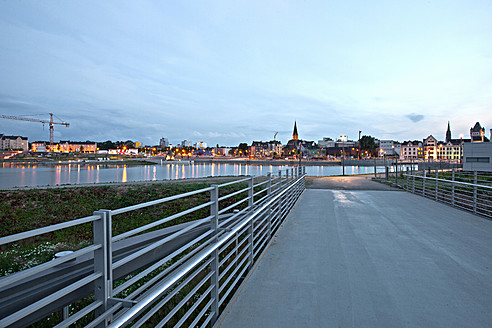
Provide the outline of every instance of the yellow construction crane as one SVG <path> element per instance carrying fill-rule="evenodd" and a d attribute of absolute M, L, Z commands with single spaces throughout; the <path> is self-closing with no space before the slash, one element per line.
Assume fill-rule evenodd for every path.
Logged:
<path fill-rule="evenodd" d="M 54 122 L 53 119 L 54 114 L 49 112 L 50 116 L 50 120 L 37 119 L 33 118 L 25 117 L 12 116 L 8 115 L 1 115 L 0 113 L 0 118 L 18 120 L 33 122 L 36 122 L 44 124 L 49 124 L 50 134 L 50 151 L 53 151 L 54 135 L 54 129 L 53 125 L 56 124 L 64 125 L 69 128 L 70 124 L 71 123 L 63 122 Z"/>

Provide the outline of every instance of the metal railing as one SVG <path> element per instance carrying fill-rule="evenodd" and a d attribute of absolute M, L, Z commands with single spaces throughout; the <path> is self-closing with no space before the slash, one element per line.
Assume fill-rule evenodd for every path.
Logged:
<path fill-rule="evenodd" d="M 60 288 L 37 298 L 19 308 L 12 301 L 11 312 L 4 313 L 0 321 L 0 327 L 25 326 L 45 317 L 54 310 L 61 311 L 62 317 L 54 327 L 66 327 L 73 324 L 80 326 L 97 327 L 150 326 L 154 327 L 173 326 L 208 327 L 215 323 L 247 274 L 266 248 L 269 242 L 305 188 L 305 168 L 296 167 L 274 176 L 252 177 L 114 210 L 98 210 L 91 216 L 47 227 L 0 238 L 0 246 L 83 224 L 93 224 L 93 241 L 91 245 L 70 254 L 13 274 L 0 278 L 0 292 L 6 295 L 3 304 L 9 304 L 10 293 L 13 301 L 30 285 L 74 260 L 90 257 L 92 264 L 89 271 L 75 280 L 69 280 Z M 112 226 L 115 216 L 198 194 L 209 194 L 209 201 L 116 236 L 112 236 Z M 208 216 L 179 225 L 172 231 L 116 258 L 114 249 L 116 245 L 141 237 L 160 226 L 191 213 L 208 208 Z M 221 196 L 222 187 L 242 184 L 248 187 Z M 75 301 L 79 303 L 79 311 L 70 314 L 66 307 Z M 89 295 L 80 300 L 75 300 L 69 295 Z M 240 199 L 229 205 L 232 196 Z"/>
<path fill-rule="evenodd" d="M 420 175 L 416 173 L 412 174 L 408 173 L 404 174 L 404 188 L 408 191 L 443 203 L 487 217 L 492 217 L 492 176 L 478 173 L 479 172 L 459 172 L 453 169 L 449 171 L 422 171 Z"/>

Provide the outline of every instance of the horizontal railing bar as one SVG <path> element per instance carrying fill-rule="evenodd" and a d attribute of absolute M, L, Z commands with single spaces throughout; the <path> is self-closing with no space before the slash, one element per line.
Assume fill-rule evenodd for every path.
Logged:
<path fill-rule="evenodd" d="M 189 225 L 185 228 L 178 231 L 169 236 L 166 237 L 156 242 L 151 244 L 140 250 L 112 264 L 112 269 L 114 270 L 127 263 L 138 258 L 139 257 L 168 242 L 197 227 L 207 222 L 212 218 L 210 217 L 207 218 L 194 221 L 191 221 L 195 223 Z"/>
<path fill-rule="evenodd" d="M 153 307 L 133 325 L 137 327 L 143 324 L 152 316 L 163 306 L 177 294 L 183 288 L 195 278 L 196 274 L 203 270 L 212 262 L 212 258 L 210 260 L 204 263 L 196 270 L 195 269 L 195 274 L 188 277 L 183 281 L 163 299 Z M 209 273 L 210 276 L 214 273 Z"/>
<path fill-rule="evenodd" d="M 199 242 L 209 236 L 213 232 L 210 230 L 191 241 L 165 257 L 127 281 L 113 290 L 113 296 L 118 294 L 138 281 L 170 260 L 187 249 L 191 246 Z M 184 257 L 178 260 L 178 265 L 193 255 L 187 254 Z M 192 254 L 199 252 L 195 249 L 190 252 Z M 200 245 L 197 249 L 199 250 L 205 246 Z M 147 289 L 148 287 L 150 282 L 147 282 Z"/>
<path fill-rule="evenodd" d="M 34 237 L 43 234 L 56 231 L 58 230 L 95 221 L 102 217 L 95 215 L 90 216 L 57 224 L 45 227 L 23 232 L 4 237 L 0 238 L 0 245 L 2 245 L 10 243 L 24 239 Z"/>
<path fill-rule="evenodd" d="M 112 215 L 115 215 L 135 210 L 155 205 L 171 201 L 201 193 L 207 192 L 213 190 L 213 187 L 208 187 L 202 189 L 181 194 L 172 196 L 151 201 L 143 203 L 122 208 L 114 210 L 111 211 Z"/>
<path fill-rule="evenodd" d="M 94 273 L 90 275 L 42 299 L 12 314 L 11 315 L 0 320 L 0 327 L 5 327 L 10 325 L 36 311 L 40 309 L 58 299 L 76 290 L 94 281 L 103 275 L 100 273 Z"/>
<path fill-rule="evenodd" d="M 430 177 L 426 176 L 426 177 L 415 175 L 409 175 L 407 176 L 412 177 L 414 177 L 429 180 L 435 181 L 435 180 L 449 183 L 450 182 L 456 184 L 469 186 L 476 187 L 474 186 L 481 188 L 488 189 L 492 190 L 492 186 L 481 185 L 470 183 L 458 181 L 454 180 L 456 181 L 450 180 Z M 407 175 L 408 174 L 404 174 L 406 177 Z"/>
<path fill-rule="evenodd" d="M 233 181 L 221 184 L 218 185 L 219 188 L 227 186 L 234 184 L 236 184 L 248 181 L 251 179 L 249 178 L 244 178 L 242 179 Z"/>
<path fill-rule="evenodd" d="M 242 193 L 247 192 L 249 188 L 246 188 L 239 190 L 229 194 L 223 196 L 218 198 L 218 201 L 222 201 L 229 198 L 239 194 Z"/>
<path fill-rule="evenodd" d="M 220 272 L 219 276 L 219 280 L 226 276 L 228 272 L 237 262 L 248 250 L 248 248 L 246 247 L 244 248 L 243 248 L 231 262 Z M 223 264 L 222 262 L 221 265 Z"/>
<path fill-rule="evenodd" d="M 245 265 L 241 271 L 234 280 L 230 286 L 220 299 L 219 302 L 219 306 L 221 306 L 223 302 L 227 299 L 228 296 L 237 285 L 238 281 L 243 278 L 243 276 L 248 269 L 248 265 Z M 237 267 L 240 268 L 240 266 Z"/>
<path fill-rule="evenodd" d="M 0 279 L 0 288 L 3 288 L 13 283 L 26 278 L 43 271 L 71 260 L 77 257 L 94 251 L 101 248 L 100 244 L 96 245 L 92 245 L 79 250 L 74 252 L 70 254 L 38 265 L 22 271 L 11 274 Z"/>
<path fill-rule="evenodd" d="M 234 255 L 235 255 L 236 251 L 238 251 L 244 243 L 248 241 L 248 240 L 249 239 L 245 238 L 239 242 L 232 250 L 228 252 L 226 256 L 220 261 L 219 266 L 220 267 L 225 263 L 226 263 L 228 259 Z M 232 240 L 235 241 L 236 239 Z M 239 254 L 238 255 L 239 257 Z"/>
<path fill-rule="evenodd" d="M 209 202 L 199 205 L 181 212 L 175 214 L 165 218 L 151 223 L 141 227 L 129 231 L 116 236 L 112 238 L 113 242 L 132 236 L 136 234 L 152 228 L 160 225 L 193 212 L 211 205 L 215 202 L 210 201 Z"/>
<path fill-rule="evenodd" d="M 199 299 L 195 301 L 193 305 L 181 318 L 175 326 L 176 327 L 181 327 L 188 318 L 205 299 L 211 292 L 214 287 L 215 286 L 210 286 L 200 297 Z M 160 328 L 164 326 L 159 325 L 155 328 Z"/>
<path fill-rule="evenodd" d="M 88 314 L 96 309 L 104 303 L 101 301 L 95 301 L 81 310 L 74 314 L 57 325 L 52 328 L 61 328 L 68 327 L 72 324 L 81 319 Z"/>
<path fill-rule="evenodd" d="M 256 183 L 258 184 L 253 185 L 253 187 L 259 187 L 268 183 L 269 180 L 268 179 L 262 182 Z"/>
<path fill-rule="evenodd" d="M 160 324 L 162 328 L 162 325 L 167 323 L 182 307 L 205 283 L 205 282 L 209 281 L 213 274 L 213 272 L 211 272 L 205 276 L 186 296 L 184 296 L 182 300 L 176 305 L 173 308 L 159 323 Z M 139 320 L 136 325 L 136 326 L 140 326 L 141 324 L 139 325 L 140 321 L 141 320 Z"/>
<path fill-rule="evenodd" d="M 231 209 L 232 209 L 245 202 L 249 200 L 249 198 L 245 198 L 229 206 L 218 211 L 218 214 L 222 214 L 226 212 Z"/>
<path fill-rule="evenodd" d="M 263 193 L 268 191 L 268 189 L 263 189 L 253 194 L 253 196 L 257 196 Z"/>
<path fill-rule="evenodd" d="M 258 244 L 258 247 L 254 247 L 257 249 L 254 252 L 253 258 L 254 257 L 255 259 L 257 255 L 262 251 L 264 246 L 268 243 L 268 235 L 266 235 L 260 240 L 264 240 L 262 242 Z"/>
<path fill-rule="evenodd" d="M 226 251 L 227 247 L 229 247 L 234 241 L 239 240 L 239 237 L 246 232 L 249 228 L 249 227 L 245 226 L 247 227 L 243 227 L 243 231 L 238 232 L 237 234 L 238 235 L 233 238 L 229 239 L 229 241 L 220 247 L 218 251 L 220 255 L 221 254 L 225 251 Z M 244 238 L 242 239 L 246 239 L 248 238 Z"/>
<path fill-rule="evenodd" d="M 204 316 L 208 309 L 210 309 L 211 306 L 215 300 L 213 299 L 211 299 L 204 307 L 199 313 L 192 323 L 191 322 L 190 327 L 196 327 L 197 324 L 200 319 Z M 211 318 L 210 314 L 209 317 L 206 319 L 210 320 Z"/>
<path fill-rule="evenodd" d="M 246 262 L 250 263 L 249 262 L 249 256 L 244 256 L 237 266 L 235 268 L 227 277 L 225 281 L 219 286 L 219 295 L 223 290 L 228 284 L 237 272 L 242 266 Z M 233 267 L 229 265 L 227 269 L 223 272 L 219 278 L 219 280 L 225 277 L 224 273 L 228 271 L 228 270 Z M 243 254 L 242 255 L 243 251 L 238 255 L 237 259 L 240 259 Z M 230 264 L 235 264 L 238 262 L 234 262 Z M 244 249 L 247 250 L 247 249 L 248 248 Z"/>
<path fill-rule="evenodd" d="M 219 227 L 221 227 L 225 226 L 230 222 L 235 220 L 242 215 L 243 215 L 250 209 L 247 207 L 234 214 L 229 218 L 227 219 L 222 222 L 219 222 Z"/>

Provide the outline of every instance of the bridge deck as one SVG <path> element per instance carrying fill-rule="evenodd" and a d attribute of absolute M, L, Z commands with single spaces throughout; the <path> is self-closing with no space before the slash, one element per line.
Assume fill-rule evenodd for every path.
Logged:
<path fill-rule="evenodd" d="M 487 327 L 492 321 L 492 221 L 404 192 L 392 191 L 307 189 L 290 215 L 273 243 L 247 282 L 221 324 L 222 328 L 233 327 Z"/>

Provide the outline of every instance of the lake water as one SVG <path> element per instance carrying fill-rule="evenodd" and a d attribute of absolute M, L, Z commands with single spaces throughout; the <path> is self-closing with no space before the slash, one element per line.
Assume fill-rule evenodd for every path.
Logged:
<path fill-rule="evenodd" d="M 0 167 L 0 189 L 19 187 L 99 183 L 141 181 L 172 180 L 177 179 L 207 177 L 253 175 L 266 175 L 269 171 L 276 175 L 280 169 L 284 171 L 291 166 L 258 165 L 235 163 L 202 163 L 184 164 L 143 165 L 139 166 L 96 164 L 70 164 L 50 165 L 2 163 Z M 306 166 L 306 174 L 313 176 L 329 176 L 342 174 L 342 166 Z M 347 166 L 344 173 L 348 175 L 374 173 L 374 166 Z M 384 166 L 377 167 L 377 172 L 384 172 Z"/>

